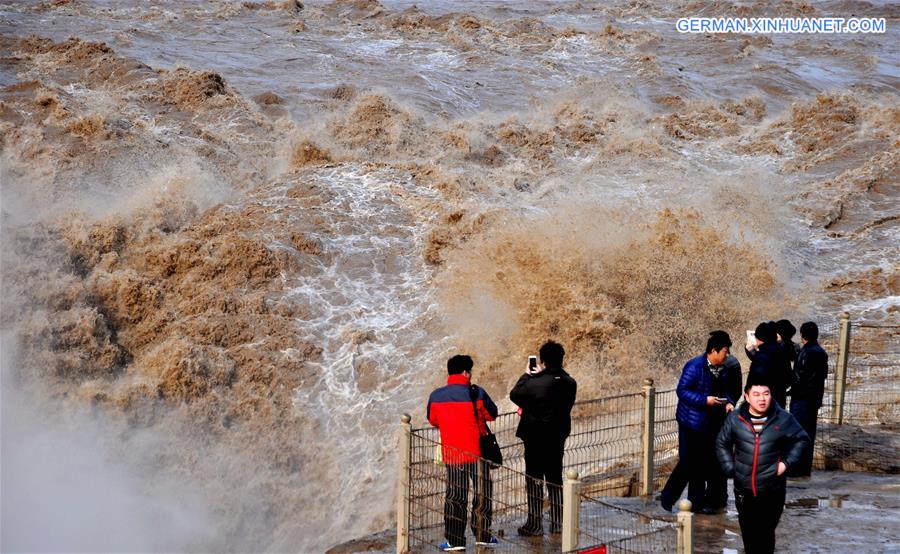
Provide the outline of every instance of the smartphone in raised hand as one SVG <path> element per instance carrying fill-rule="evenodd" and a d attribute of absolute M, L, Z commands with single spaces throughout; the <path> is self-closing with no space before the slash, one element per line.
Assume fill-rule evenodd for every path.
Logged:
<path fill-rule="evenodd" d="M 530 374 L 534 374 L 538 372 L 537 365 L 537 356 L 531 355 L 528 359 L 528 371 Z"/>
<path fill-rule="evenodd" d="M 757 349 L 756 339 L 755 335 L 755 331 L 747 330 L 746 333 L 747 337 L 746 338 L 746 349 L 754 353 Z"/>

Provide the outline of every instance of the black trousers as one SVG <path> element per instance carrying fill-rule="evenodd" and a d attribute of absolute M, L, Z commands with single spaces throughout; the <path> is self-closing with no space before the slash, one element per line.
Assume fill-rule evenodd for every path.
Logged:
<path fill-rule="evenodd" d="M 447 465 L 447 483 L 444 509 L 445 537 L 452 546 L 466 546 L 465 530 L 467 521 L 468 490 L 470 480 L 473 488 L 473 499 L 471 509 L 471 529 L 477 541 L 488 541 L 491 536 L 492 510 L 492 482 L 489 469 L 480 462 L 458 465 Z"/>
<path fill-rule="evenodd" d="M 754 497 L 751 491 L 741 491 L 734 489 L 735 501 L 739 516 L 739 520 L 744 547 L 746 554 L 772 554 L 775 549 L 775 530 L 779 522 L 784 508 L 785 498 L 785 489 L 760 494 Z"/>
<path fill-rule="evenodd" d="M 790 407 L 790 411 L 795 417 L 806 432 L 810 439 L 810 445 L 804 452 L 801 460 L 789 469 L 789 476 L 807 476 L 811 474 L 814 447 L 817 423 L 817 416 L 820 405 L 816 400 L 800 398 L 792 398 Z"/>
<path fill-rule="evenodd" d="M 720 426 L 715 424 L 707 431 L 699 432 L 679 424 L 679 461 L 667 481 L 661 493 L 662 499 L 668 504 L 674 504 L 680 497 L 686 485 L 688 489 L 688 499 L 692 502 L 694 512 L 702 507 L 721 508 L 727 504 L 727 480 L 722 471 L 715 453 L 715 438 Z"/>
<path fill-rule="evenodd" d="M 543 485 L 542 480 L 547 482 L 550 504 L 551 532 L 560 532 L 562 527 L 562 473 L 565 438 L 553 437 L 537 437 L 524 440 L 524 452 L 528 514 L 525 526 L 528 530 L 536 532 L 543 530 L 542 520 L 543 504 Z"/>

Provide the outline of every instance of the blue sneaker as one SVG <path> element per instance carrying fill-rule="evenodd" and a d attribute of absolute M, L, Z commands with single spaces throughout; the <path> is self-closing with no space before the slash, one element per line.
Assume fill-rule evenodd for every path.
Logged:
<path fill-rule="evenodd" d="M 498 539 L 494 536 L 492 534 L 488 540 L 484 541 L 476 541 L 476 545 L 481 546 L 485 546 L 492 547 L 498 544 L 499 543 Z"/>
<path fill-rule="evenodd" d="M 464 546 L 456 546 L 452 545 L 448 542 L 444 542 L 439 545 L 439 548 L 443 551 L 465 551 L 466 547 Z"/>

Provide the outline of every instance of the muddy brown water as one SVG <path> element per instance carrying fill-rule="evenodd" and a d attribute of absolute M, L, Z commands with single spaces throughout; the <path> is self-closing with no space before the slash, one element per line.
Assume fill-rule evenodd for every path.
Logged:
<path fill-rule="evenodd" d="M 563 341 L 583 398 L 635 391 L 643 378 L 672 379 L 714 327 L 739 337 L 761 319 L 812 318 L 828 322 L 844 308 L 869 321 L 897 322 L 898 257 L 898 7 L 891 2 L 759 2 L 738 7 L 743 16 L 845 14 L 888 18 L 886 35 L 683 36 L 673 30 L 678 16 L 731 14 L 732 3 L 426 2 L 131 2 L 43 0 L 0 5 L 0 102 L 4 467 L 31 467 L 43 501 L 27 505 L 26 481 L 4 471 L 3 521 L 33 520 L 31 508 L 58 522 L 55 534 L 4 524 L 3 549 L 314 551 L 390 525 L 394 492 L 394 432 L 399 412 L 423 421 L 425 397 L 443 378 L 443 362 L 451 352 L 474 352 L 478 379 L 507 410 L 507 390 L 545 336 Z M 82 495 L 64 453 L 79 447 L 91 466 L 124 474 L 103 490 L 122 502 L 151 495 L 142 517 L 92 503 L 123 531 L 97 547 L 90 509 L 46 511 Z M 198 514 L 196 525 L 180 526 L 184 513 Z M 66 526 L 65 513 L 85 515 Z"/>

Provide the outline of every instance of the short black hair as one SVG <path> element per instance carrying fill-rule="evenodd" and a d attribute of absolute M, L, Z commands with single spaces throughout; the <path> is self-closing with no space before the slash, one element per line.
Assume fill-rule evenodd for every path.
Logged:
<path fill-rule="evenodd" d="M 539 351 L 540 360 L 548 369 L 561 369 L 565 352 L 563 346 L 553 341 L 548 341 L 543 345 L 542 345 Z"/>
<path fill-rule="evenodd" d="M 744 389 L 745 393 L 749 392 L 750 388 L 754 386 L 764 386 L 768 388 L 772 391 L 772 387 L 769 380 L 763 375 L 756 373 L 751 372 L 748 376 Z"/>
<path fill-rule="evenodd" d="M 787 319 L 783 319 L 776 322 L 775 324 L 777 332 L 785 342 L 790 341 L 797 331 L 793 324 Z"/>
<path fill-rule="evenodd" d="M 720 351 L 725 347 L 732 347 L 732 342 L 728 333 L 722 330 L 718 330 L 710 332 L 706 347 L 706 353 L 708 354 L 715 350 L 716 351 Z"/>
<path fill-rule="evenodd" d="M 471 357 L 467 355 L 456 355 L 448 359 L 447 366 L 449 376 L 450 375 L 460 374 L 466 371 L 471 371 L 474 365 L 474 363 Z"/>
<path fill-rule="evenodd" d="M 775 323 L 771 321 L 763 322 L 758 325 L 755 330 L 755 337 L 764 343 L 776 343 L 776 335 L 777 331 L 775 327 Z"/>
<path fill-rule="evenodd" d="M 816 323 L 810 321 L 802 324 L 800 328 L 800 333 L 801 337 L 809 342 L 817 342 L 819 334 L 819 330 Z"/>

